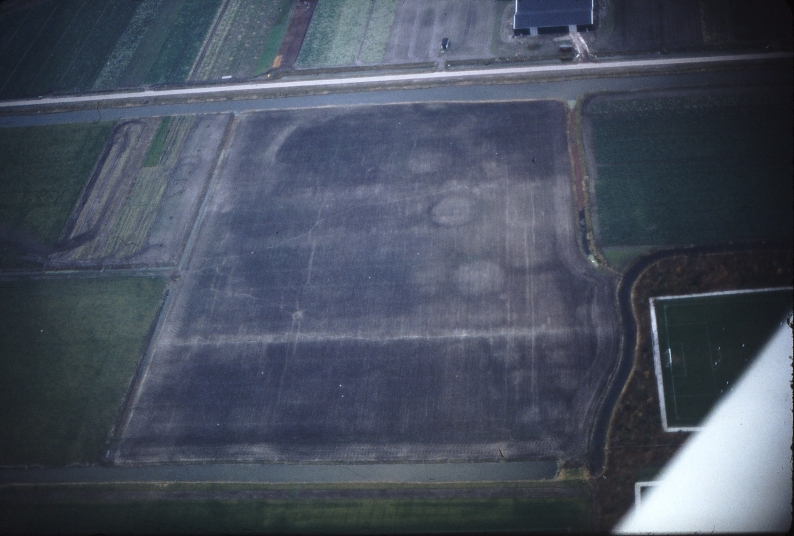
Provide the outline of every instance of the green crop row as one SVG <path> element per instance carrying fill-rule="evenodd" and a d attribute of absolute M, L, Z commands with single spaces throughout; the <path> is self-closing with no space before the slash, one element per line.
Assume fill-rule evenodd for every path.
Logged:
<path fill-rule="evenodd" d="M 370 17 L 366 32 L 359 56 L 360 63 L 376 64 L 381 62 L 386 50 L 389 41 L 397 4 L 396 0 L 375 0 L 371 17 Z"/>

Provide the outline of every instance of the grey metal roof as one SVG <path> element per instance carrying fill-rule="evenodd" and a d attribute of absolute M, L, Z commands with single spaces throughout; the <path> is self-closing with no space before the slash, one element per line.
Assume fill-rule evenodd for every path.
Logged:
<path fill-rule="evenodd" d="M 593 0 L 516 0 L 516 13 L 514 17 L 514 29 L 524 29 L 534 27 L 541 28 L 574 25 L 588 25 L 593 23 Z"/>

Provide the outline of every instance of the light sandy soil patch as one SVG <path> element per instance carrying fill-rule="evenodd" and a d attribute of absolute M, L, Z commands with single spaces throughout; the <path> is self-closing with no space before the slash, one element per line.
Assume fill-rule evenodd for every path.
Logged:
<path fill-rule="evenodd" d="M 404 0 L 399 3 L 395 15 L 391 34 L 384 58 L 385 63 L 425 61 L 439 59 L 487 58 L 491 56 L 490 50 L 494 32 L 494 22 L 499 4 L 487 1 L 469 0 L 446 0 L 430 2 L 419 0 Z M 442 53 L 440 47 L 441 41 L 446 36 L 450 41 L 450 48 Z"/>

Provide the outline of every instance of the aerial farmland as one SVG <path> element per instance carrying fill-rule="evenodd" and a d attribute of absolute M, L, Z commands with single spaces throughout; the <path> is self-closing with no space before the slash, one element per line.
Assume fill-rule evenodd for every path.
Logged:
<path fill-rule="evenodd" d="M 189 531 L 346 532 L 501 530 L 605 531 L 611 529 L 635 501 L 634 483 L 654 480 L 791 310 L 792 258 L 792 88 L 790 11 L 774 2 L 751 14 L 744 0 L 595 1 L 593 24 L 532 34 L 513 32 L 514 2 L 386 0 L 6 1 L 0 7 L 0 423 L 0 514 L 10 531 L 181 532 Z M 758 307 L 757 322 L 741 322 L 747 307 Z"/>

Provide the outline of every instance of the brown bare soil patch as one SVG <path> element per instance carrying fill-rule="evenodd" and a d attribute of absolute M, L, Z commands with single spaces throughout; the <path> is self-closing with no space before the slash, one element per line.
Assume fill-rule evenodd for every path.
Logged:
<path fill-rule="evenodd" d="M 283 68 L 289 68 L 293 67 L 296 61 L 305 37 L 318 0 L 301 0 L 294 10 L 287 30 L 277 55 L 281 57 L 281 61 L 278 67 Z"/>

